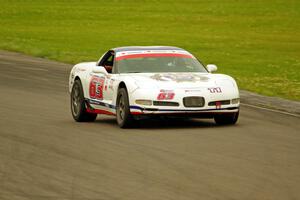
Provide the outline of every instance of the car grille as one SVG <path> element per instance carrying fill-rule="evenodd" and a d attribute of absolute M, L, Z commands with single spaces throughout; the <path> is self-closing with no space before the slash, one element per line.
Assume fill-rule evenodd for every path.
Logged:
<path fill-rule="evenodd" d="M 179 106 L 179 103 L 175 102 L 165 101 L 153 101 L 153 105 L 158 106 Z"/>
<path fill-rule="evenodd" d="M 229 105 L 230 104 L 230 100 L 223 100 L 219 101 L 213 101 L 208 103 L 209 106 L 216 106 L 217 102 L 221 105 Z"/>
<path fill-rule="evenodd" d="M 205 99 L 203 97 L 193 96 L 191 97 L 184 97 L 183 99 L 183 103 L 185 107 L 203 107 L 205 103 Z"/>

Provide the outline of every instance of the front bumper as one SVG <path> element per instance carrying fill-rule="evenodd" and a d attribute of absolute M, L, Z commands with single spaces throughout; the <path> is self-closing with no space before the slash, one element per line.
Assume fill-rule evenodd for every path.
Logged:
<path fill-rule="evenodd" d="M 159 100 L 158 95 L 162 90 L 137 90 L 130 95 L 130 111 L 132 115 L 148 115 L 152 114 L 155 115 L 159 114 L 180 115 L 186 114 L 193 115 L 200 115 L 222 113 L 233 113 L 239 111 L 239 94 L 238 89 L 232 88 L 233 87 L 228 88 L 222 87 L 222 93 L 211 93 L 207 88 L 189 89 L 182 89 L 170 90 L 175 94 L 172 99 L 164 100 Z M 184 100 L 185 97 L 199 97 L 204 98 L 204 104 L 198 107 L 190 107 L 185 105 Z M 135 101 L 140 99 L 144 99 L 151 100 L 153 103 L 158 101 L 168 103 L 169 101 L 169 105 L 154 105 L 154 103 L 150 105 L 141 105 Z M 170 103 L 177 104 L 176 106 L 172 106 Z"/>

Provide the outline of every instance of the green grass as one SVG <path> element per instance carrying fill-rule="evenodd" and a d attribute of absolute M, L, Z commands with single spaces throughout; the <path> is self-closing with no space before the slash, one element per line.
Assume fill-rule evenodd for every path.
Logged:
<path fill-rule="evenodd" d="M 148 1 L 118 0 L 100 1 L 85 0 L 81 1 L 27 0 L 0 0 L 0 48 L 24 53 L 70 63 L 74 63 L 91 60 L 97 60 L 103 52 L 112 47 L 131 45 L 172 45 L 184 48 L 192 52 L 205 63 L 216 63 L 219 67 L 219 72 L 228 74 L 237 79 L 240 88 L 266 95 L 283 97 L 300 101 L 300 0 L 212 0 L 208 1 L 194 0 L 189 1 L 177 0 L 157 1 L 159 0 Z"/>

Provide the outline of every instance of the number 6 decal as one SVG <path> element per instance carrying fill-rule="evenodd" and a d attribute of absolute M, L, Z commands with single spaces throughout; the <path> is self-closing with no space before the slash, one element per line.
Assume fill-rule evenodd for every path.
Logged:
<path fill-rule="evenodd" d="M 98 99 L 102 100 L 103 98 L 103 92 L 104 78 L 96 76 L 92 76 L 89 87 L 89 91 L 90 97 L 94 99 Z"/>

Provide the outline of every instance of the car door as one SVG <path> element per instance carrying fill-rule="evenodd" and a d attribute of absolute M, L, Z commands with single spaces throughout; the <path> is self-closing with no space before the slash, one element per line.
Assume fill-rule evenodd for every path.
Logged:
<path fill-rule="evenodd" d="M 112 75 L 110 70 L 106 73 L 96 73 L 92 71 L 88 76 L 89 76 L 87 80 L 89 81 L 88 85 L 89 89 L 89 97 L 91 100 L 100 101 L 107 103 L 112 100 L 111 99 L 112 95 L 110 94 L 108 89 L 111 77 Z M 96 65 L 96 67 L 103 67 L 108 70 L 108 66 L 113 66 L 114 56 L 114 55 L 113 51 L 108 51 Z"/>

